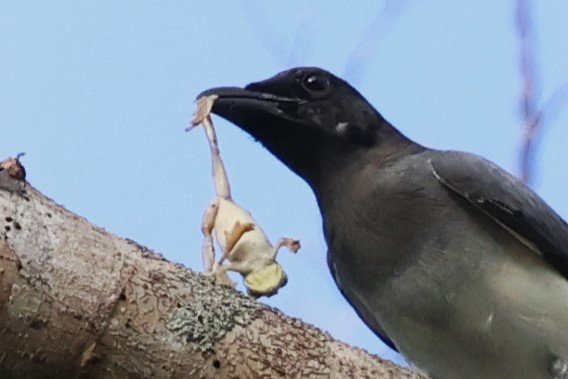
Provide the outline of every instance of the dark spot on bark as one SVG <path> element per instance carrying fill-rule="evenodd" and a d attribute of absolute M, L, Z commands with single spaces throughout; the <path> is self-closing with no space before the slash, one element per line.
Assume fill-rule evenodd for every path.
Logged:
<path fill-rule="evenodd" d="M 50 218 L 52 217 L 51 213 L 47 212 L 46 215 L 49 219 Z"/>
<path fill-rule="evenodd" d="M 31 329 L 40 329 L 44 327 L 47 323 L 47 320 L 39 318 L 36 318 L 31 321 L 29 325 Z"/>
<path fill-rule="evenodd" d="M 213 367 L 216 369 L 219 369 L 221 366 L 221 362 L 219 360 L 215 359 L 214 358 L 212 365 L 213 363 Z"/>
<path fill-rule="evenodd" d="M 5 228 L 5 229 L 8 233 L 11 229 L 9 225 L 6 225 Z"/>
<path fill-rule="evenodd" d="M 165 274 L 162 272 L 158 270 L 151 270 L 149 273 L 149 277 L 154 283 L 158 283 L 163 281 L 165 277 Z"/>
<path fill-rule="evenodd" d="M 126 299 L 125 288 L 122 288 L 122 289 L 119 295 L 118 300 L 121 301 L 125 301 Z"/>
<path fill-rule="evenodd" d="M 126 320 L 125 327 L 127 328 L 131 328 L 132 324 L 132 320 L 133 319 L 129 318 Z"/>
<path fill-rule="evenodd" d="M 8 217 L 5 218 L 5 221 L 10 222 L 14 221 L 13 220 L 13 218 L 8 216 Z"/>
<path fill-rule="evenodd" d="M 19 222 L 14 222 L 14 226 L 16 230 L 20 230 L 22 229 L 21 224 L 17 223 Z"/>
<path fill-rule="evenodd" d="M 177 303 L 176 306 L 177 308 L 181 308 L 183 306 L 179 303 Z"/>

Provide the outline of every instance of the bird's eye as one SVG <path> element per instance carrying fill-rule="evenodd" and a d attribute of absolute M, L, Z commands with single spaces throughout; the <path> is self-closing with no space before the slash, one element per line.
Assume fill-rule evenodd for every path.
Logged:
<path fill-rule="evenodd" d="M 302 81 L 302 85 L 307 91 L 312 92 L 323 92 L 327 90 L 329 85 L 328 81 L 326 77 L 320 74 L 316 73 L 312 73 L 305 76 Z"/>

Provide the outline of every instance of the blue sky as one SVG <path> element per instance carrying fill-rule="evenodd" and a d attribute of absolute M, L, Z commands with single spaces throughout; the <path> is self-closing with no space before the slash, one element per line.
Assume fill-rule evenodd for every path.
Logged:
<path fill-rule="evenodd" d="M 216 86 L 239 85 L 263 79 L 292 66 L 311 65 L 323 67 L 351 81 L 381 113 L 408 136 L 427 146 L 444 149 L 461 149 L 481 154 L 517 174 L 521 134 L 518 103 L 521 88 L 513 1 L 399 1 L 386 15 L 379 17 L 384 1 L 339 2 L 313 1 L 262 2 L 234 1 L 202 2 L 115 1 L 4 1 L 0 3 L 0 154 L 3 158 L 24 151 L 29 181 L 48 196 L 96 224 L 119 235 L 133 239 L 193 269 L 200 270 L 201 214 L 213 195 L 208 147 L 202 130 L 184 133 L 194 109 L 193 99 L 201 90 Z M 273 241 L 284 235 L 300 238 L 303 247 L 297 256 L 283 251 L 279 259 L 286 267 L 290 282 L 278 295 L 265 302 L 330 332 L 334 337 L 390 358 L 396 358 L 358 319 L 336 289 L 327 270 L 320 215 L 311 192 L 303 182 L 237 128 L 216 117 L 215 121 L 223 158 L 232 184 L 234 198 L 253 213 Z M 568 81 L 568 1 L 551 0 L 534 7 L 540 97 L 543 102 L 561 85 Z M 546 125 L 539 148 L 534 188 L 563 216 L 568 218 L 567 183 L 568 106 L 558 110 Z"/>

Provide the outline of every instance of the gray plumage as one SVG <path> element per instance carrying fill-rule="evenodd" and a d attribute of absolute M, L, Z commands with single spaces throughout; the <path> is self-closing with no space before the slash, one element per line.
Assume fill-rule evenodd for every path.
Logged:
<path fill-rule="evenodd" d="M 350 179 L 358 185 L 344 188 L 371 188 L 364 197 L 338 197 L 324 213 L 326 236 L 333 254 L 330 264 L 339 287 L 369 326 L 394 344 L 400 352 L 426 371 L 440 378 L 553 378 L 551 367 L 557 357 L 564 361 L 568 355 L 568 282 L 535 251 L 502 224 L 466 198 L 466 193 L 451 187 L 451 183 L 481 171 L 491 181 L 496 179 L 490 173 L 495 166 L 480 158 L 466 153 L 425 150 L 416 154 L 403 156 L 378 169 L 373 165 L 359 175 Z M 507 183 L 499 180 L 496 188 L 476 187 L 484 182 L 471 180 L 458 183 L 477 194 L 503 192 L 504 198 L 484 200 L 508 201 Z M 545 218 L 549 210 L 539 198 L 534 205 Z M 374 226 L 370 228 L 344 228 L 345 223 Z"/>
<path fill-rule="evenodd" d="M 345 82 L 325 71 L 314 68 L 299 68 L 284 72 L 266 81 L 251 84 L 244 89 L 218 88 L 206 91 L 203 95 L 219 95 L 212 111 L 233 122 L 256 138 L 272 153 L 307 182 L 315 193 L 322 215 L 330 270 L 340 290 L 366 324 L 390 346 L 398 350 L 423 371 L 437 379 L 499 378 L 568 379 L 568 226 L 540 197 L 518 180 L 491 162 L 467 153 L 428 149 L 406 138 L 380 115 L 359 93 Z"/>

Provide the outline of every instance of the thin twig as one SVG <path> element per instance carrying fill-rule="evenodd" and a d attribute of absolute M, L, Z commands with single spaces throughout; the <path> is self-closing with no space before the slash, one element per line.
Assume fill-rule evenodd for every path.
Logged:
<path fill-rule="evenodd" d="M 312 15 L 307 14 L 297 30 L 292 46 L 287 47 L 284 36 L 276 30 L 270 22 L 265 9 L 261 3 L 257 2 L 242 1 L 243 11 L 253 31 L 278 66 L 287 67 L 292 67 L 302 63 L 306 60 L 318 33 L 317 25 L 314 26 Z M 369 62 L 372 55 L 376 50 L 377 41 L 398 18 L 403 12 L 408 0 L 385 0 L 383 6 L 372 21 L 359 38 L 346 62 L 343 76 L 349 79 L 351 83 L 357 84 L 364 75 L 365 67 Z"/>
<path fill-rule="evenodd" d="M 534 153 L 536 142 L 536 138 L 543 127 L 545 123 L 545 121 L 550 122 L 552 113 L 561 108 L 568 100 L 568 84 L 565 84 L 556 90 L 548 100 L 534 116 L 530 121 L 527 121 L 523 135 L 521 150 L 521 158 L 522 178 L 525 183 L 529 183 L 532 176 Z"/>
<path fill-rule="evenodd" d="M 273 24 L 271 23 L 262 1 L 257 2 L 245 1 L 240 1 L 243 8 L 243 13 L 247 19 L 254 33 L 273 59 L 277 66 L 282 67 L 288 63 L 288 57 L 292 55 L 289 52 L 290 48 L 287 48 L 285 39 L 283 35 L 277 31 Z"/>
<path fill-rule="evenodd" d="M 403 13 L 407 4 L 408 0 L 386 0 L 382 8 L 377 14 L 372 22 L 362 34 L 359 38 L 347 61 L 343 75 L 343 77 L 349 78 L 350 83 L 354 84 L 358 84 L 364 76 L 366 66 L 370 61 L 372 56 L 376 51 L 376 47 L 378 39 L 386 34 L 386 32 L 392 25 Z"/>
<path fill-rule="evenodd" d="M 537 101 L 535 93 L 535 80 L 534 39 L 534 34 L 531 17 L 532 0 L 517 0 L 516 17 L 516 25 L 520 44 L 519 48 L 520 58 L 520 68 L 522 79 L 522 90 L 520 103 L 523 125 L 523 139 L 520 159 L 521 163 L 521 179 L 529 185 L 532 172 L 533 148 L 535 138 L 541 122 L 542 112 L 538 112 L 536 105 Z"/>
<path fill-rule="evenodd" d="M 520 153 L 520 177 L 526 184 L 530 184 L 534 173 L 534 160 L 537 138 L 543 127 L 546 118 L 550 121 L 550 114 L 561 107 L 562 103 L 568 100 L 568 84 L 559 87 L 539 109 L 536 91 L 536 64 L 534 52 L 534 31 L 531 18 L 532 10 L 532 0 L 517 0 L 516 17 L 517 30 L 520 43 L 519 49 L 520 57 L 520 69 L 523 83 L 520 103 L 523 122 L 523 129 Z"/>

